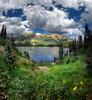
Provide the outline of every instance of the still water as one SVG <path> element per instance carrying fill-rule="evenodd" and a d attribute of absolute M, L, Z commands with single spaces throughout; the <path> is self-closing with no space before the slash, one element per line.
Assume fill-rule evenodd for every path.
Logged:
<path fill-rule="evenodd" d="M 60 48 L 61 47 L 17 47 L 19 51 L 23 54 L 24 52 L 28 52 L 30 59 L 31 59 L 37 62 L 54 62 L 55 57 L 57 60 L 59 58 L 59 54 L 60 50 L 59 52 Z M 68 52 L 67 51 L 67 49 L 64 49 L 64 53 Z"/>

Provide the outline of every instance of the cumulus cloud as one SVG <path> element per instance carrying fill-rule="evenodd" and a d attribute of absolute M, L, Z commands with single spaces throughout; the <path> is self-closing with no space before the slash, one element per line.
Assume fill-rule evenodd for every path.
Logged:
<path fill-rule="evenodd" d="M 32 3 L 36 5 L 44 5 L 48 6 L 52 5 L 52 0 L 0 0 L 1 7 L 0 8 L 3 9 L 3 7 L 7 9 L 8 8 L 23 8 L 23 7 L 28 5 L 26 4 L 31 4 Z"/>
<path fill-rule="evenodd" d="M 54 9 L 51 13 L 51 11 L 44 10 L 46 9 L 39 7 L 41 6 L 34 6 L 30 8 L 30 7 L 25 8 L 25 13 L 28 17 L 29 21 L 29 24 L 34 28 L 40 28 L 38 27 L 44 28 L 51 32 L 58 32 L 62 31 L 62 29 L 69 27 L 76 24 L 74 20 L 73 19 L 69 19 L 68 17 L 68 13 L 63 11 L 64 10 L 60 10 L 54 7 Z"/>
<path fill-rule="evenodd" d="M 9 34 L 13 34 L 12 33 L 17 35 L 21 35 L 19 34 L 23 33 L 24 29 L 21 27 L 16 26 L 18 25 L 9 25 L 7 29 L 7 31 Z"/>
<path fill-rule="evenodd" d="M 84 31 L 84 29 L 80 30 L 78 29 L 80 28 L 71 28 L 63 30 L 64 31 L 69 34 L 65 34 L 63 35 L 69 38 L 74 39 L 76 39 L 74 38 L 78 39 L 78 35 L 83 35 Z"/>
<path fill-rule="evenodd" d="M 27 30 L 30 30 L 30 26 L 32 28 L 43 28 L 49 31 L 50 32 L 55 32 L 53 33 L 60 32 L 65 31 L 65 29 L 67 33 L 73 33 L 81 34 L 81 32 L 78 27 L 78 23 L 73 19 L 69 19 L 68 16 L 69 13 L 64 11 L 63 9 L 58 9 L 52 4 L 53 0 L 0 0 L 0 26 L 4 24 L 6 24 L 8 28 L 8 32 L 10 33 L 13 32 L 18 33 L 22 33 Z M 92 5 L 92 1 L 90 0 L 54 0 L 56 3 L 61 5 L 65 8 L 72 8 L 77 10 L 81 9 L 78 7 L 82 6 L 86 7 L 85 10 L 85 12 L 81 14 L 81 19 L 79 20 L 83 22 L 86 18 L 87 22 L 92 22 L 92 11 L 91 13 Z M 12 9 L 10 8 L 17 9 L 15 8 L 20 8 L 22 9 L 25 16 L 27 16 L 27 20 L 26 21 L 22 21 L 21 18 L 16 17 L 8 18 L 3 16 L 2 13 L 4 11 L 8 12 L 7 11 L 8 9 Z M 47 7 L 53 7 L 53 11 L 46 10 L 43 6 L 43 5 Z M 34 6 L 32 5 L 30 4 L 34 4 Z"/>
<path fill-rule="evenodd" d="M 54 0 L 59 4 L 60 4 L 64 7 L 73 8 L 78 9 L 80 5 L 80 0 Z"/>
<path fill-rule="evenodd" d="M 12 34 L 13 33 L 17 35 L 22 34 L 25 30 L 25 26 L 23 29 L 22 25 L 23 26 L 21 22 L 21 19 L 16 17 L 9 18 L 2 16 L 0 18 L 0 30 L 2 27 L 2 25 L 6 25 L 7 27 L 7 32 L 8 34 Z"/>
<path fill-rule="evenodd" d="M 7 7 L 18 8 L 19 7 L 23 7 L 28 4 L 31 4 L 32 3 L 36 5 L 40 5 L 51 6 L 53 1 L 53 0 L 0 0 L 6 3 L 8 3 Z M 78 9 L 80 4 L 80 0 L 54 0 L 56 2 L 59 4 L 60 4 L 64 7 L 70 7 L 71 8 L 72 7 L 76 9 Z"/>
<path fill-rule="evenodd" d="M 0 1 L 0 16 L 1 16 L 3 11 L 5 10 L 5 6 L 7 6 L 3 3 L 5 2 Z"/>
<path fill-rule="evenodd" d="M 85 11 L 81 16 L 81 21 L 82 21 L 86 20 L 88 23 L 92 23 L 92 0 L 82 0 L 83 4 L 86 8 Z"/>

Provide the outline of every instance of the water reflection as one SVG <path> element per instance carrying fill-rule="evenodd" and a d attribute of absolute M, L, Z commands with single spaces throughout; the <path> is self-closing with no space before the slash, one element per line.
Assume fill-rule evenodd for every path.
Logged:
<path fill-rule="evenodd" d="M 59 59 L 59 54 L 60 50 L 59 52 L 60 48 L 58 47 L 17 47 L 20 52 L 25 53 L 23 52 L 28 52 L 29 54 L 30 59 L 32 59 L 37 62 L 54 62 L 55 58 L 58 59 Z M 66 49 L 64 53 L 68 51 Z"/>

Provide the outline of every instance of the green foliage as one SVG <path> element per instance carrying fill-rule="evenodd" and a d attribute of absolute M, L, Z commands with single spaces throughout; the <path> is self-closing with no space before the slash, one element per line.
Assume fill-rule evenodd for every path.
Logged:
<path fill-rule="evenodd" d="M 8 39 L 6 42 L 7 42 L 5 46 L 5 63 L 7 67 L 8 67 L 10 71 L 13 69 L 14 69 L 14 65 L 16 60 L 15 61 L 15 56 L 12 48 L 11 43 Z"/>
<path fill-rule="evenodd" d="M 81 96 L 83 95 L 82 92 L 83 90 L 85 94 L 86 92 L 85 87 L 84 87 L 81 85 L 85 83 L 84 74 L 85 76 L 85 65 L 84 63 L 80 61 L 76 61 L 76 62 L 68 64 L 69 65 L 64 64 L 66 65 L 55 65 L 51 68 L 50 69 L 48 73 L 36 73 L 35 77 L 33 78 L 34 80 L 32 84 L 34 84 L 31 86 L 33 86 L 28 93 L 26 91 L 25 95 L 27 95 L 26 97 L 30 98 L 27 100 L 33 100 L 31 99 L 35 98 L 35 100 L 44 100 L 42 99 L 53 100 L 62 99 L 77 100 L 77 98 L 81 92 Z"/>
<path fill-rule="evenodd" d="M 88 91 L 86 85 L 88 82 L 86 78 L 85 77 L 86 74 L 85 69 L 86 63 L 85 65 L 84 60 L 82 56 L 79 57 L 79 58 L 72 62 L 72 60 L 76 57 L 72 56 L 70 58 L 71 63 L 70 61 L 68 64 L 65 63 L 61 65 L 61 64 L 50 65 L 48 72 L 36 72 L 34 71 L 36 68 L 33 70 L 32 69 L 32 63 L 30 63 L 28 62 L 30 61 L 25 58 L 21 57 L 17 57 L 17 62 L 16 69 L 15 71 L 14 69 L 12 74 L 14 74 L 12 78 L 10 73 L 5 74 L 1 79 L 8 79 L 5 77 L 9 77 L 9 79 L 4 81 L 5 83 L 1 82 L 3 85 L 4 83 L 8 90 L 4 90 L 4 93 L 6 93 L 6 95 L 3 95 L 9 100 L 63 100 L 78 100 L 79 97 L 83 97 L 85 99 L 86 94 Z M 1 59 L 0 57 L 0 64 L 4 65 L 0 67 L 1 68 L 7 70 L 6 64 L 4 64 L 3 56 L 3 54 Z M 6 83 L 9 83 L 7 86 L 6 85 Z M 65 58 L 64 60 L 66 60 Z"/>
<path fill-rule="evenodd" d="M 86 52 L 86 58 L 87 68 L 86 66 L 88 74 L 91 76 L 92 76 L 92 31 L 90 30 L 89 29 L 87 24 L 86 23 L 85 30 L 84 43 L 84 48 Z"/>
<path fill-rule="evenodd" d="M 78 37 L 78 49 L 80 50 L 83 46 L 82 36 L 80 34 Z"/>
<path fill-rule="evenodd" d="M 0 37 L 0 45 L 5 45 L 5 40 L 4 39 Z"/>
<path fill-rule="evenodd" d="M 3 46 L 4 49 L 2 53 L 0 51 L 0 100 L 8 100 L 6 99 L 10 98 L 10 88 L 12 85 L 11 86 L 12 81 L 15 76 L 15 58 L 13 57 L 15 57 L 13 53 L 13 51 L 11 45 L 9 41 L 5 40 L 5 45 L 4 43 L 5 49 Z"/>
<path fill-rule="evenodd" d="M 23 78 L 24 81 L 24 86 L 25 92 L 22 93 L 23 97 L 24 100 L 26 99 L 29 100 L 33 100 L 33 99 L 37 100 L 41 100 L 45 99 L 49 100 L 66 99 L 73 100 L 77 100 L 77 98 L 81 92 L 81 96 L 86 93 L 86 87 L 81 86 L 85 83 L 84 74 L 85 76 L 85 65 L 86 67 L 85 63 L 82 62 L 78 60 L 79 61 L 77 61 L 73 63 L 69 63 L 67 66 L 66 64 L 60 65 L 55 65 L 52 67 L 50 69 L 48 73 L 38 73 L 32 74 L 34 73 L 30 71 L 28 72 L 28 70 L 24 68 L 25 69 L 19 68 L 23 70 L 20 71 L 23 71 L 27 72 L 23 74 L 27 79 L 29 77 L 25 75 L 27 74 L 26 73 L 31 73 L 29 74 L 30 78 L 29 76 L 30 79 L 25 81 Z M 20 76 L 21 76 L 21 74 L 17 74 Z M 83 90 L 84 92 L 83 94 L 82 92 Z M 20 77 L 22 78 L 24 77 Z"/>
<path fill-rule="evenodd" d="M 2 100 L 6 100 L 8 96 L 7 92 L 9 88 L 10 76 L 7 70 L 7 68 L 4 61 L 4 58 L 3 54 L 0 54 L 0 99 Z"/>
<path fill-rule="evenodd" d="M 92 79 L 88 78 L 86 74 L 86 66 L 85 59 L 84 55 L 78 56 L 71 55 L 67 56 L 62 59 L 63 63 L 61 64 L 52 64 L 54 65 L 49 64 L 47 68 L 49 70 L 45 71 L 46 70 L 42 71 L 38 68 L 36 68 L 34 63 L 26 58 L 25 58 L 18 53 L 19 52 L 13 52 L 16 51 L 12 48 L 10 40 L 5 43 L 5 50 L 3 54 L 0 54 L 0 99 L 2 100 L 3 97 L 3 100 L 7 99 L 8 100 L 77 100 L 81 97 L 85 100 L 86 98 L 86 96 L 89 91 L 88 84 L 91 83 Z M 89 51 L 91 50 L 89 47 Z M 90 55 L 90 51 L 89 54 L 87 55 Z"/>

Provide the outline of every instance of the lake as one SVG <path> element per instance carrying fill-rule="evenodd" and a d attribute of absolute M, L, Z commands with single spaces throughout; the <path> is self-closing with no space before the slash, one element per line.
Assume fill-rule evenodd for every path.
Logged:
<path fill-rule="evenodd" d="M 41 47 L 17 47 L 20 53 L 21 52 L 23 54 L 25 53 L 23 52 L 28 52 L 30 59 L 34 60 L 34 61 L 43 63 L 47 62 L 49 62 L 47 63 L 54 62 L 55 59 L 57 59 L 58 61 L 59 57 L 60 47 L 43 47 L 39 46 Z M 66 54 L 68 49 L 66 47 L 64 50 L 64 54 Z"/>

